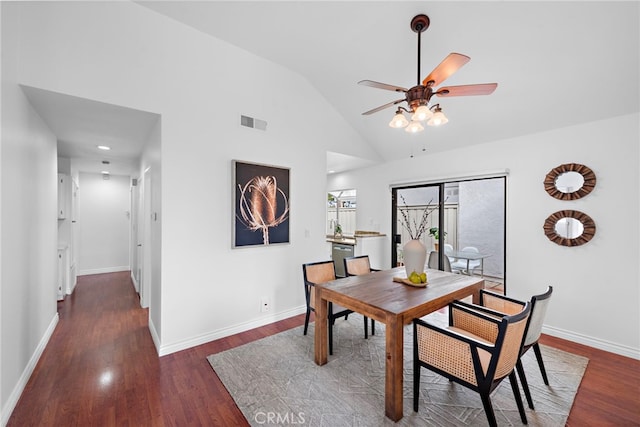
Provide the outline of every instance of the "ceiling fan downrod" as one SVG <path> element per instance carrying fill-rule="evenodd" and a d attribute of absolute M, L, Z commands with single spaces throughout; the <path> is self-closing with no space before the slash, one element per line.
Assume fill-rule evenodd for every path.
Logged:
<path fill-rule="evenodd" d="M 417 55 L 417 85 L 420 85 L 421 77 L 420 67 L 421 63 L 421 33 L 427 29 L 430 24 L 430 20 L 428 16 L 423 14 L 421 14 L 414 17 L 411 22 L 411 29 L 418 34 Z"/>

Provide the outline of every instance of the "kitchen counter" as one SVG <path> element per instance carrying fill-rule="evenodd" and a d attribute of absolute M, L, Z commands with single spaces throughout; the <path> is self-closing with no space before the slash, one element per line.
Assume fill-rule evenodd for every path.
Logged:
<path fill-rule="evenodd" d="M 341 238 L 336 238 L 332 235 L 326 235 L 326 241 L 332 258 L 336 263 L 336 274 L 344 275 L 343 258 L 354 256 L 368 255 L 370 259 L 370 264 L 373 269 L 380 269 L 389 268 L 390 262 L 386 259 L 390 257 L 387 252 L 390 243 L 386 235 L 375 232 L 365 232 L 357 230 L 354 235 L 348 235 Z"/>
<path fill-rule="evenodd" d="M 355 237 L 351 237 L 335 238 L 335 237 L 331 235 L 327 235 L 326 237 L 326 241 L 332 243 L 344 244 L 351 245 L 355 245 L 356 243 L 356 239 Z"/>
<path fill-rule="evenodd" d="M 372 232 L 356 232 L 356 234 L 352 236 L 348 235 L 341 238 L 337 238 L 332 235 L 326 235 L 326 241 L 330 243 L 334 243 L 350 245 L 356 245 L 358 239 L 363 238 L 384 237 L 385 234 L 376 233 Z"/>

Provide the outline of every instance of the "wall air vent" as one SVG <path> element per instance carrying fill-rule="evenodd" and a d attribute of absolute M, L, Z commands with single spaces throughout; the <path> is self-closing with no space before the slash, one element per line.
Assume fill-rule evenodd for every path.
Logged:
<path fill-rule="evenodd" d="M 242 115 L 241 116 L 241 125 L 247 127 L 262 130 L 266 130 L 267 124 L 267 122 L 263 120 L 253 118 L 248 116 Z"/>

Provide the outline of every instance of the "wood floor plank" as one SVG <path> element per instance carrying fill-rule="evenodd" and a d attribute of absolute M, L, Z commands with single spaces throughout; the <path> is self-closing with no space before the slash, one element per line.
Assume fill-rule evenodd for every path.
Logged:
<path fill-rule="evenodd" d="M 543 335 L 540 343 L 589 358 L 585 374 L 579 388 L 567 422 L 568 426 L 582 427 L 587 426 L 640 426 L 640 360 L 625 357 L 554 337 Z"/>
<path fill-rule="evenodd" d="M 132 285 L 129 271 L 79 277 L 75 292 L 58 304 L 60 320 L 7 425 L 11 427 L 38 426 L 248 426 L 247 422 L 207 361 L 205 357 L 303 324 L 304 314 L 259 328 L 221 339 L 159 358 L 148 329 L 148 310 L 140 308 L 139 299 Z M 616 355 L 556 338 L 543 336 L 543 344 L 588 357 L 590 361 L 568 420 L 568 426 L 640 426 L 640 361 Z"/>

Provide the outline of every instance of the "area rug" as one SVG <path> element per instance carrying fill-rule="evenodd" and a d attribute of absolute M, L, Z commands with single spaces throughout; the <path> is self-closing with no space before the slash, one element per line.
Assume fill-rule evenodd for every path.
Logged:
<path fill-rule="evenodd" d="M 376 335 L 364 340 L 362 316 L 352 313 L 347 320 L 337 319 L 334 329 L 334 352 L 325 366 L 317 366 L 314 362 L 314 323 L 309 325 L 308 335 L 299 327 L 207 357 L 208 361 L 231 395 L 251 426 L 277 425 L 337 426 L 487 426 L 487 421 L 479 395 L 426 369 L 422 368 L 420 403 L 419 413 L 414 412 L 412 406 L 412 325 L 405 327 L 404 350 L 404 417 L 396 424 L 384 416 L 384 393 L 385 353 L 384 325 L 376 323 Z M 589 359 L 542 345 L 542 351 L 550 385 L 544 384 L 532 350 L 522 357 L 536 411 L 526 408 L 529 426 L 564 426 Z M 507 378 L 493 393 L 492 400 L 499 426 L 522 426 L 509 382 Z M 444 319 L 436 314 L 426 319 L 441 324 Z M 522 392 L 525 407 L 526 401 Z"/>

